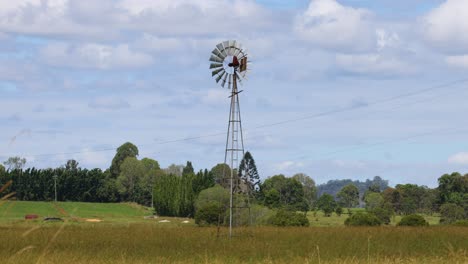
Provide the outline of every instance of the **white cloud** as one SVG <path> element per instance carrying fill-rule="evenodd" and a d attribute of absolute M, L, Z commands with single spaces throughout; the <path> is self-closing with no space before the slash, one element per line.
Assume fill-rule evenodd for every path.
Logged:
<path fill-rule="evenodd" d="M 275 165 L 275 168 L 282 171 L 287 170 L 293 169 L 296 168 L 300 168 L 304 166 L 305 165 L 301 162 L 289 161 L 285 161 Z"/>
<path fill-rule="evenodd" d="M 468 152 L 461 152 L 456 154 L 455 154 L 451 156 L 448 158 L 448 162 L 452 164 L 464 165 L 468 165 Z"/>
<path fill-rule="evenodd" d="M 294 28 L 299 37 L 307 41 L 313 45 L 328 49 L 347 51 L 365 51 L 375 48 L 376 36 L 376 32 L 372 25 L 373 16 L 371 12 L 365 9 L 355 8 L 344 6 L 333 0 L 312 0 L 307 10 L 297 17 Z"/>
<path fill-rule="evenodd" d="M 458 56 L 447 56 L 445 59 L 446 63 L 452 66 L 467 68 L 468 68 L 468 55 L 462 55 Z"/>
<path fill-rule="evenodd" d="M 425 16 L 422 19 L 422 30 L 425 37 L 429 44 L 434 46 L 448 53 L 454 53 L 467 52 L 468 50 L 468 24 L 468 1 L 464 0 L 447 0 L 439 6 L 431 11 Z"/>
<path fill-rule="evenodd" d="M 82 68 L 93 68 L 105 70 L 109 69 L 132 68 L 138 68 L 147 66 L 153 63 L 153 58 L 149 55 L 144 53 L 131 50 L 127 44 L 121 44 L 116 46 L 112 46 L 97 44 L 93 44 L 71 45 L 67 43 L 59 42 L 47 44 L 40 52 L 40 55 L 45 62 L 54 66 L 62 66 Z"/>
<path fill-rule="evenodd" d="M 106 31 L 103 27 L 95 26 L 90 26 L 78 23 L 71 18 L 69 10 L 70 0 L 18 0 L 16 1 L 3 1 L 0 4 L 0 30 L 7 32 L 33 34 L 64 36 L 76 38 L 78 36 L 91 36 L 100 37 L 109 35 L 111 31 Z"/>
<path fill-rule="evenodd" d="M 253 0 L 199 0 L 195 1 L 187 0 L 119 0 L 115 1 L 103 0 L 95 1 L 85 0 L 17 0 L 0 2 L 0 30 L 15 33 L 26 33 L 69 38 L 115 39 L 123 36 L 122 32 L 135 31 L 143 31 L 161 34 L 205 35 L 217 33 L 226 33 L 227 28 L 246 28 L 250 30 L 268 27 L 272 21 L 269 17 L 269 12 Z"/>
<path fill-rule="evenodd" d="M 386 76 L 390 76 L 404 74 L 411 74 L 416 71 L 407 63 L 402 60 L 395 54 L 389 55 L 378 53 L 374 53 L 372 54 L 336 54 L 336 62 L 338 67 L 347 72 L 358 74 L 376 74 Z"/>

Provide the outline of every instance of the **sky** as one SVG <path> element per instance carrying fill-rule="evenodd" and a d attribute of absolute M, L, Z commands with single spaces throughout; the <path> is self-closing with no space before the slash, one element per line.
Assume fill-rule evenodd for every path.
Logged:
<path fill-rule="evenodd" d="M 138 146 L 141 157 L 155 158 L 163 167 L 192 161 L 196 170 L 210 168 L 223 161 L 229 106 L 229 90 L 218 85 L 211 76 L 208 58 L 215 45 L 224 40 L 235 39 L 247 47 L 252 64 L 240 96 L 246 150 L 252 153 L 262 179 L 277 174 L 307 173 L 319 184 L 334 179 L 367 179 L 378 175 L 394 184 L 413 183 L 434 187 L 442 174 L 458 171 L 466 174 L 468 165 L 468 125 L 466 121 L 468 90 L 468 1 L 464 0 L 212 0 L 20 0 L 14 1 L 0 0 L 0 161 L 12 156 L 26 157 L 28 166 L 42 168 L 62 166 L 68 159 L 76 159 L 82 167 L 104 169 L 109 167 L 116 148 L 128 140 Z"/>

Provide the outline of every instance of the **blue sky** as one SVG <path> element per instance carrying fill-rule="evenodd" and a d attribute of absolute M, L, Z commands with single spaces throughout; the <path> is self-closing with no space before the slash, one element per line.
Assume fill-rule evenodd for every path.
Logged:
<path fill-rule="evenodd" d="M 20 0 L 0 2 L 0 160 L 15 155 L 26 156 L 29 165 L 43 168 L 63 165 L 69 159 L 77 159 L 83 167 L 108 168 L 117 146 L 127 141 L 135 143 L 140 149 L 140 156 L 155 158 L 163 167 L 192 161 L 197 169 L 209 168 L 222 161 L 229 103 L 229 91 L 218 86 L 212 78 L 208 66 L 209 53 L 218 42 L 228 39 L 236 39 L 248 47 L 253 65 L 240 98 L 246 139 L 245 148 L 252 152 L 263 178 L 281 173 L 288 175 L 301 172 L 308 174 L 319 183 L 342 178 L 364 179 L 379 175 L 394 184 L 404 182 L 435 186 L 441 174 L 454 171 L 466 172 L 468 164 L 468 129 L 466 125 L 468 50 L 468 2 L 461 0 L 372 1 L 368 0 L 296 0 L 292 1 L 262 0 L 170 0 L 104 0 L 100 1 L 46 0 Z"/>

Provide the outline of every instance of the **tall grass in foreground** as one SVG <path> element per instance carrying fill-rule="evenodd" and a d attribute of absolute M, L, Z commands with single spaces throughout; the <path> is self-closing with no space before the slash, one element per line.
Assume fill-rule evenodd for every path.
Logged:
<path fill-rule="evenodd" d="M 44 225 L 40 227 L 14 226 L 1 228 L 0 259 L 2 263 L 468 263 L 468 227 L 437 227 L 415 228 L 386 227 L 370 228 L 361 227 L 357 228 L 282 228 L 264 227 L 247 230 L 236 230 L 237 237 L 229 240 L 225 229 L 220 238 L 216 238 L 216 228 L 181 227 L 163 228 L 153 224 L 138 224 L 120 225 L 104 224 L 70 225 L 66 224 Z"/>

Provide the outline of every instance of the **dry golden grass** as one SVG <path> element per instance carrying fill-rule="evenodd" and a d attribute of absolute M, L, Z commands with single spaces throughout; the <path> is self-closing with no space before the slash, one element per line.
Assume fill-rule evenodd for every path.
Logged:
<path fill-rule="evenodd" d="M 386 227 L 370 228 L 325 227 L 317 228 L 281 228 L 265 227 L 235 231 L 236 236 L 232 240 L 227 239 L 227 230 L 223 229 L 221 236 L 217 239 L 215 228 L 182 227 L 174 226 L 161 227 L 155 223 L 106 224 L 102 223 L 77 225 L 66 222 L 36 226 L 16 225 L 0 227 L 2 242 L 0 246 L 0 258 L 8 263 L 468 263 L 468 228 L 460 227 L 437 227 L 415 228 Z"/>

